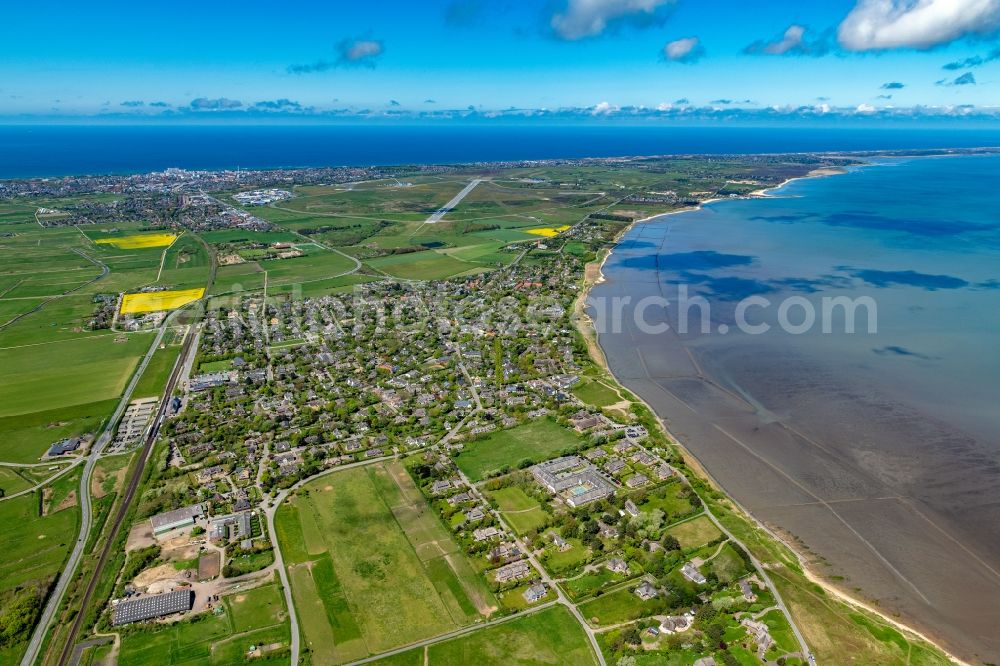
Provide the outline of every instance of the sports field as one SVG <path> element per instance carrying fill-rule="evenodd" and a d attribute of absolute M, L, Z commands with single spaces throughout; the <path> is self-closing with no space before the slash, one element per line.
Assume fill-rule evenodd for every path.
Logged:
<path fill-rule="evenodd" d="M 562 450 L 579 446 L 583 441 L 570 430 L 559 425 L 552 419 L 544 418 L 509 429 L 497 432 L 484 439 L 466 443 L 464 448 L 455 459 L 457 466 L 474 481 L 478 481 L 505 468 L 514 468 L 526 459 L 536 463 L 557 456 Z"/>
<path fill-rule="evenodd" d="M 363 657 L 463 627 L 493 612 L 497 603 L 421 495 L 400 462 L 391 462 L 338 472 L 308 484 L 277 511 L 276 530 L 289 571 L 294 599 L 301 619 L 304 638 L 315 664 L 335 664 Z"/>
<path fill-rule="evenodd" d="M 120 249 L 143 249 L 169 246 L 176 240 L 178 236 L 172 233 L 150 233 L 116 237 L 95 239 L 95 243 L 112 245 Z"/>
<path fill-rule="evenodd" d="M 172 310 L 199 299 L 204 295 L 206 289 L 202 287 L 192 289 L 159 291 L 157 292 L 124 294 L 120 311 L 124 314 L 135 314 L 139 313 Z"/>

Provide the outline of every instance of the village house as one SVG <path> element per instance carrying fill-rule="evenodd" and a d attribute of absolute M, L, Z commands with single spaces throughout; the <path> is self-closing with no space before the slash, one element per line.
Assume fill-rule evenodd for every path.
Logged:
<path fill-rule="evenodd" d="M 486 541 L 501 536 L 502 532 L 492 525 L 487 527 L 474 530 L 473 535 L 476 542 Z"/>
<path fill-rule="evenodd" d="M 518 580 L 529 576 L 533 573 L 527 560 L 520 560 L 515 562 L 502 566 L 494 570 L 494 578 L 497 583 L 503 583 Z"/>
<path fill-rule="evenodd" d="M 671 634 L 684 632 L 692 626 L 693 622 L 693 616 L 689 614 L 678 616 L 668 616 L 659 624 L 659 632 L 666 634 Z"/>
<path fill-rule="evenodd" d="M 628 564 L 624 559 L 618 558 L 612 558 L 607 561 L 606 564 L 607 569 L 616 573 L 628 573 Z"/>
<path fill-rule="evenodd" d="M 698 585 L 704 585 L 707 581 L 706 577 L 702 574 L 694 564 L 695 563 L 688 561 L 680 570 L 680 571 L 684 577 Z"/>
<path fill-rule="evenodd" d="M 547 593 L 547 589 L 543 583 L 539 583 L 531 586 L 523 592 L 523 597 L 527 603 L 534 603 L 545 597 Z"/>
<path fill-rule="evenodd" d="M 643 581 L 635 590 L 635 594 L 641 599 L 645 601 L 654 598 L 659 594 L 656 588 L 647 581 Z"/>

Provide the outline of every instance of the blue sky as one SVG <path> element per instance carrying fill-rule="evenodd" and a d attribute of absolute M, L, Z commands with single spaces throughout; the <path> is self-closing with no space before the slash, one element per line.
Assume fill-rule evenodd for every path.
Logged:
<path fill-rule="evenodd" d="M 422 2 L 304 2 L 280 4 L 255 0 L 152 3 L 119 2 L 84 3 L 55 0 L 40 8 L 22 2 L 5 8 L 5 33 L 0 43 L 0 118 L 11 120 L 63 118 L 197 120 L 216 118 L 326 119 L 444 117 L 747 117 L 774 115 L 989 116 L 1000 114 L 999 0 L 824 0 L 820 2 L 705 0 L 433 0 Z"/>

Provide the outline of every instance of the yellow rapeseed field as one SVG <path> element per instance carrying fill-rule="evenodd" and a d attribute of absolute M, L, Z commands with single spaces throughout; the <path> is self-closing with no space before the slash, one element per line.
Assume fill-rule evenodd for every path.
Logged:
<path fill-rule="evenodd" d="M 124 314 L 132 314 L 176 309 L 186 304 L 199 299 L 204 295 L 205 288 L 194 288 L 194 289 L 124 294 L 120 310 Z"/>
<path fill-rule="evenodd" d="M 99 244 L 110 244 L 120 249 L 143 249 L 170 246 L 176 239 L 178 235 L 170 233 L 152 233 L 110 238 L 98 239 L 94 241 Z"/>
<path fill-rule="evenodd" d="M 568 224 L 560 227 L 548 227 L 528 229 L 524 230 L 528 233 L 549 238 L 557 236 L 558 234 L 571 228 Z"/>

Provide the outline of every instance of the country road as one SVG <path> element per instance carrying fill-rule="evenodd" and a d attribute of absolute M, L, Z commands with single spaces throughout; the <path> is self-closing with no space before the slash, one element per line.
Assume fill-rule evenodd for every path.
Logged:
<path fill-rule="evenodd" d="M 145 369 L 161 342 L 168 325 L 169 316 L 157 331 L 151 344 L 124 391 L 116 409 L 99 437 L 94 442 L 87 457 L 81 478 L 79 492 L 81 512 L 81 524 L 79 534 L 73 549 L 42 612 L 21 662 L 21 666 L 31 666 L 36 660 L 49 625 L 59 606 L 81 558 L 90 533 L 92 518 L 90 491 L 90 480 L 92 472 L 102 452 L 110 441 L 117 423 L 131 400 L 132 393 Z"/>
<path fill-rule="evenodd" d="M 186 334 L 180 353 L 164 389 L 158 406 L 139 455 L 138 462 L 124 491 L 116 514 L 109 530 L 107 538 L 89 582 L 84 591 L 79 611 L 74 619 L 57 663 L 61 666 L 66 666 L 71 656 L 76 639 L 80 631 L 98 581 L 114 545 L 116 536 L 128 514 L 129 508 L 142 479 L 145 466 L 159 433 L 159 428 L 165 420 L 170 396 L 181 375 L 189 354 L 196 348 L 193 343 L 197 336 L 192 327 Z M 90 511 L 89 502 L 89 480 L 93 465 L 96 461 L 96 456 L 92 461 L 88 459 L 88 467 L 81 481 L 81 495 L 86 497 L 85 515 Z M 173 317 L 167 316 L 156 337 L 161 338 Z M 141 373 L 136 373 L 126 392 L 131 393 Z M 86 542 L 88 532 L 82 532 L 77 547 L 82 547 Z M 151 355 L 149 353 L 144 360 L 143 368 Z M 153 352 L 159 344 L 157 343 L 152 348 Z M 176 310 L 173 315 L 184 310 Z"/>

